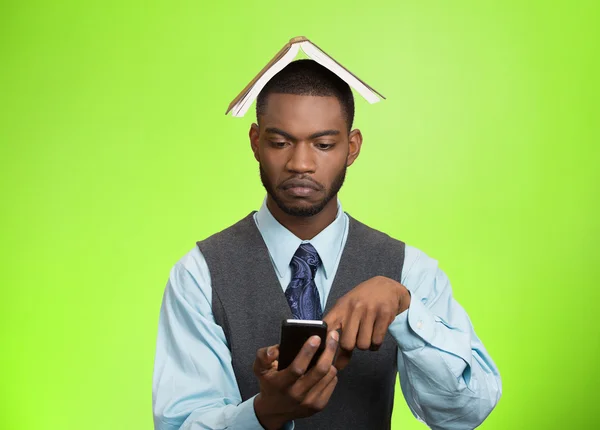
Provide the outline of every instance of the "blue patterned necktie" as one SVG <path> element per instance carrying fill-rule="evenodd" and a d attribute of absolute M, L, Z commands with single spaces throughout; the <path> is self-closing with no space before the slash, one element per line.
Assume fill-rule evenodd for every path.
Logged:
<path fill-rule="evenodd" d="M 314 280 L 317 269 L 321 261 L 316 249 L 309 243 L 303 243 L 298 249 L 292 259 L 290 264 L 292 269 L 292 278 L 285 292 L 286 297 L 290 306 L 294 319 L 315 320 L 322 320 L 322 312 L 319 293 Z"/>

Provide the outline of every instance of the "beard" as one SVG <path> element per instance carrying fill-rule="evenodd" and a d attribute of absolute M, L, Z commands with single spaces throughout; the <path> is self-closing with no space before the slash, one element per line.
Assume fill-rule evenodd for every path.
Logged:
<path fill-rule="evenodd" d="M 282 211 L 289 215 L 299 217 L 310 217 L 320 213 L 331 200 L 340 190 L 344 182 L 347 168 L 346 164 L 344 164 L 342 169 L 336 176 L 328 189 L 321 184 L 318 184 L 320 188 L 325 189 L 325 196 L 319 201 L 309 206 L 304 205 L 298 206 L 293 206 L 286 204 L 278 194 L 277 187 L 275 187 L 269 181 L 261 164 L 259 167 L 261 181 L 268 194 Z"/>

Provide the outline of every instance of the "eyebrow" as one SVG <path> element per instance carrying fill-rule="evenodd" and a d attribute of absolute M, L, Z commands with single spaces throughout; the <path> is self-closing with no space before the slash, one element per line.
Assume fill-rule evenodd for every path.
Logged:
<path fill-rule="evenodd" d="M 265 129 L 265 133 L 271 133 L 280 135 L 290 140 L 295 141 L 300 140 L 288 133 L 278 128 L 271 127 Z M 330 130 L 325 130 L 314 133 L 307 138 L 314 139 L 325 136 L 332 136 L 341 134 L 339 130 L 329 129 Z"/>

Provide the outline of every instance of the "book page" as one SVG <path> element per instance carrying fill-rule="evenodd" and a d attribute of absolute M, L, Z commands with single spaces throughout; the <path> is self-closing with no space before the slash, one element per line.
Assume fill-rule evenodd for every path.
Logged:
<path fill-rule="evenodd" d="M 375 103 L 381 100 L 379 96 L 374 91 L 368 87 L 361 81 L 336 62 L 330 57 L 310 42 L 301 42 L 301 48 L 309 57 L 330 70 L 337 75 L 353 88 L 370 103 Z"/>
<path fill-rule="evenodd" d="M 259 78 L 255 84 L 240 101 L 233 107 L 233 116 L 242 118 L 258 95 L 267 83 L 272 78 L 287 65 L 292 62 L 297 55 L 300 47 L 298 43 L 294 43 L 290 48 L 288 52 L 276 62 Z"/>

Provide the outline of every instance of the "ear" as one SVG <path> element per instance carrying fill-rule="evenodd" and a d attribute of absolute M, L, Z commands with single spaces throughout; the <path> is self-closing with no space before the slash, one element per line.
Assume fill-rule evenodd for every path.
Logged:
<path fill-rule="evenodd" d="M 253 151 L 255 159 L 260 162 L 259 147 L 259 126 L 255 123 L 253 123 L 249 131 L 249 137 L 252 151 Z"/>
<path fill-rule="evenodd" d="M 358 156 L 360 152 L 363 140 L 361 132 L 359 129 L 355 129 L 350 132 L 349 137 L 349 150 L 346 165 L 351 166 Z"/>

